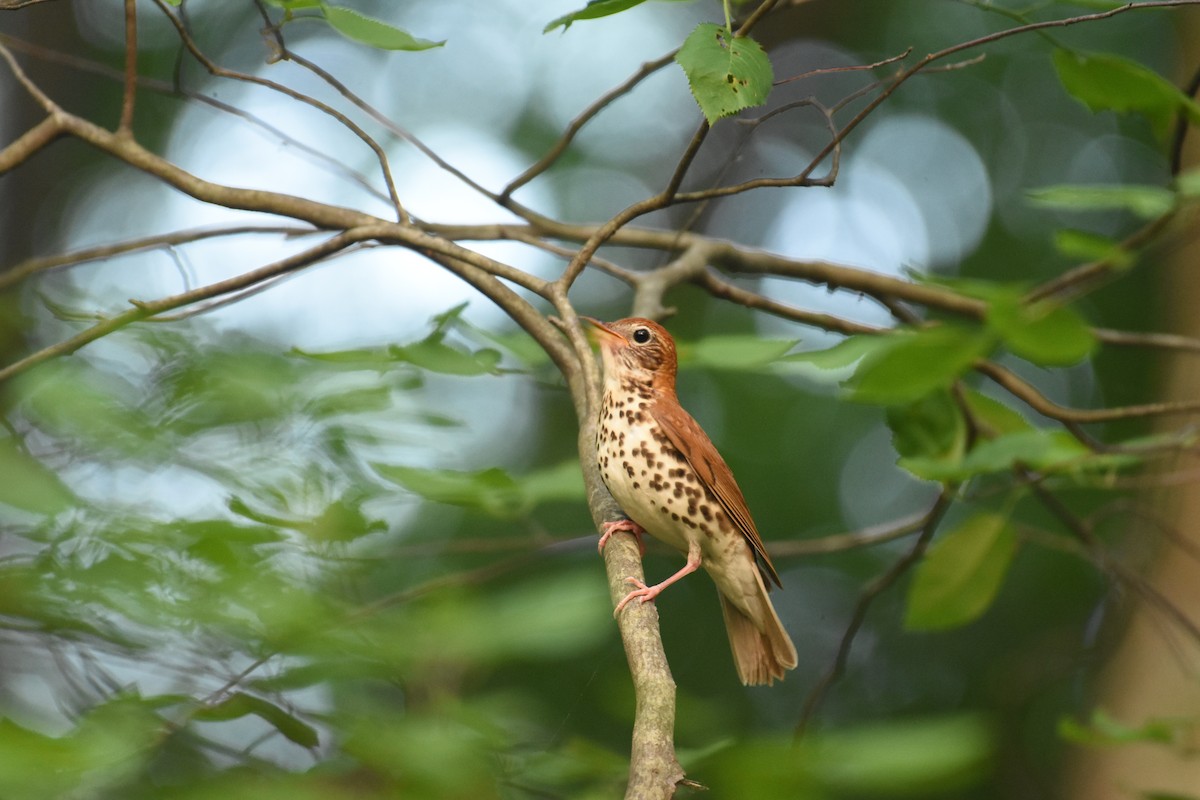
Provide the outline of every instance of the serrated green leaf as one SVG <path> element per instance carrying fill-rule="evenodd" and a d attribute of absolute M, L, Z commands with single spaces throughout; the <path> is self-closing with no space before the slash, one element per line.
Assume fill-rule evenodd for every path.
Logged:
<path fill-rule="evenodd" d="M 890 346 L 875 350 L 862 360 L 847 384 L 851 390 L 850 399 L 860 402 L 881 405 L 893 405 L 911 403 L 940 388 L 948 387 L 979 358 L 985 356 L 994 345 L 994 336 L 984 329 L 945 324 L 912 331 L 901 331 L 888 336 Z"/>
<path fill-rule="evenodd" d="M 724 27 L 710 23 L 702 23 L 690 34 L 676 55 L 676 60 L 685 72 L 693 95 L 711 126 L 721 118 L 764 103 L 771 89 L 773 74 L 769 58 L 758 43 L 748 37 L 732 37 Z"/>
<path fill-rule="evenodd" d="M 979 618 L 994 601 L 1016 551 L 1017 541 L 1006 516 L 992 513 L 980 513 L 968 518 L 936 541 L 917 567 L 908 593 L 905 626 L 911 630 L 940 630 L 961 626 Z"/>
<path fill-rule="evenodd" d="M 485 348 L 474 352 L 447 344 L 438 333 L 423 340 L 409 345 L 395 345 L 388 348 L 388 353 L 394 360 L 405 361 L 432 372 L 464 376 L 494 374 L 502 357 L 495 349 Z"/>
<path fill-rule="evenodd" d="M 582 20 L 595 19 L 615 14 L 644 3 L 646 0 L 590 0 L 584 8 L 555 19 L 545 26 L 543 33 L 547 33 L 559 27 L 563 27 L 564 31 L 568 29 L 572 23 Z"/>
<path fill-rule="evenodd" d="M 1193 124 L 1200 124 L 1200 105 L 1167 80 L 1138 62 L 1124 57 L 1105 53 L 1076 53 L 1061 49 L 1054 52 L 1054 63 L 1060 80 L 1068 92 L 1094 112 L 1109 110 L 1119 113 L 1139 113 L 1147 117 L 1156 131 L 1161 135 L 1167 131 L 1177 112 L 1183 112 Z"/>
<path fill-rule="evenodd" d="M 1071 308 L 1046 301 L 1031 303 L 1016 301 L 996 301 L 989 305 L 986 317 L 987 325 L 999 334 L 1005 344 L 1015 355 L 1044 366 L 1065 366 L 1077 363 L 1087 357 L 1095 347 L 1095 338 L 1085 320 Z"/>
<path fill-rule="evenodd" d="M 1124 210 L 1146 219 L 1157 218 L 1173 210 L 1176 203 L 1176 193 L 1161 187 L 1137 185 L 1058 185 L 1031 190 L 1028 195 L 1034 204 L 1047 207 L 1079 212 Z"/>
<path fill-rule="evenodd" d="M 799 340 L 776 340 L 766 339 L 750 334 L 711 335 L 695 342 L 679 344 L 679 357 L 681 365 L 723 370 L 756 370 L 768 366 L 782 357 L 797 344 Z"/>
<path fill-rule="evenodd" d="M 332 28 L 347 38 L 378 49 L 401 51 L 419 51 L 443 46 L 445 41 L 433 41 L 417 38 L 405 31 L 382 21 L 368 16 L 354 10 L 321 2 L 319 6 L 323 15 Z"/>

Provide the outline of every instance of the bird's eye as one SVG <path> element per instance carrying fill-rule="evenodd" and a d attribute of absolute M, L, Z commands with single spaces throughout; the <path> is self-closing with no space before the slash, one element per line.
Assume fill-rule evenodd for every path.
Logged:
<path fill-rule="evenodd" d="M 646 328 L 637 328 L 633 334 L 633 340 L 639 344 L 645 344 L 651 339 L 651 332 Z"/>

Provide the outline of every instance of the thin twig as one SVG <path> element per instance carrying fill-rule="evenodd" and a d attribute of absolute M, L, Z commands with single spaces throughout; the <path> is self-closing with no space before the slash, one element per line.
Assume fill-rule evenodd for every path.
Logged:
<path fill-rule="evenodd" d="M 297 236 L 315 233 L 315 229 L 296 226 L 265 226 L 244 225 L 236 226 L 189 229 L 86 248 L 52 256 L 27 259 L 8 268 L 0 268 L 0 292 L 39 272 L 74 266 L 142 251 L 173 247 L 212 238 L 253 234 L 273 234 L 287 236 Z"/>
<path fill-rule="evenodd" d="M 831 665 L 808 695 L 795 730 L 795 741 L 802 740 L 816 711 L 832 687 L 842 677 L 855 638 L 874 600 L 888 589 L 922 557 L 940 522 L 952 501 L 950 490 L 943 490 L 929 511 L 925 513 L 920 534 L 909 550 L 887 570 L 879 575 L 866 586 L 860 595 Z"/>
<path fill-rule="evenodd" d="M 581 129 L 596 116 L 618 99 L 630 92 L 648 77 L 672 62 L 678 50 L 673 50 L 660 58 L 646 62 L 624 82 L 598 98 L 571 121 L 561 135 L 540 159 L 506 185 L 500 193 L 499 198 L 505 201 L 517 190 L 544 172 L 555 163 L 569 147 Z"/>
<path fill-rule="evenodd" d="M 125 0 L 124 6 L 125 20 L 125 64 L 124 87 L 119 124 L 117 129 L 118 135 L 133 136 L 132 129 L 138 78 L 137 61 L 138 50 L 136 0 Z"/>
<path fill-rule="evenodd" d="M 211 60 L 202 52 L 179 16 L 167 7 L 164 0 L 153 0 L 175 28 L 180 40 L 191 55 L 212 75 L 261 86 L 267 88 L 320 111 L 338 122 L 357 137 L 373 151 L 379 164 L 386 187 L 398 220 L 406 223 L 408 219 L 397 193 L 386 152 L 365 130 L 343 113 L 309 95 L 274 81 L 222 67 Z"/>

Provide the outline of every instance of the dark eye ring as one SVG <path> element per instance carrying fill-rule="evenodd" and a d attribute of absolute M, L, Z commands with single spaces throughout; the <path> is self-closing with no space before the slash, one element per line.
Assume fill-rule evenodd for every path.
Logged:
<path fill-rule="evenodd" d="M 646 328 L 637 328 L 633 334 L 633 340 L 639 344 L 645 344 L 650 340 L 651 336 L 650 331 Z"/>

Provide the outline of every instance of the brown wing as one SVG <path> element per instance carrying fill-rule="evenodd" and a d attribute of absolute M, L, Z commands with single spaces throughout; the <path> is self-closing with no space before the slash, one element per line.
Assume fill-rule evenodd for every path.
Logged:
<path fill-rule="evenodd" d="M 722 508 L 751 545 L 766 577 L 781 587 L 780 580 L 754 524 L 742 493 L 731 471 L 708 437 L 694 419 L 676 403 L 656 402 L 650 409 L 652 415 L 672 445 L 681 452 L 704 486 L 719 502 Z"/>

